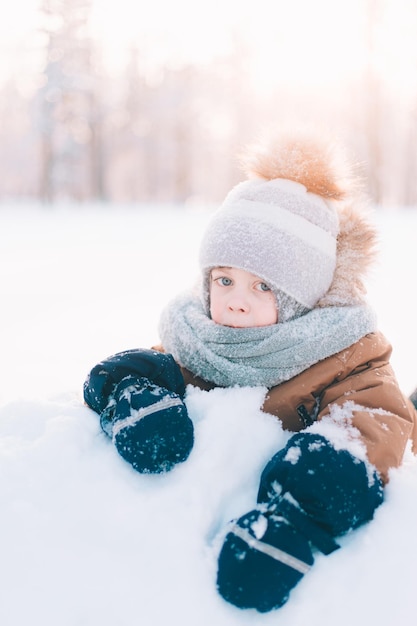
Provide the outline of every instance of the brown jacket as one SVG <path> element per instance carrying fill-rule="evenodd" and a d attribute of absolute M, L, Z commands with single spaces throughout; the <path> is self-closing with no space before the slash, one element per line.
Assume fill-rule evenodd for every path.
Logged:
<path fill-rule="evenodd" d="M 400 466 L 407 442 L 411 438 L 413 452 L 417 454 L 417 414 L 412 404 L 401 392 L 390 364 L 391 346 L 382 334 L 378 332 L 367 335 L 350 347 L 319 362 L 290 380 L 270 389 L 266 396 L 263 406 L 263 410 L 279 417 L 285 430 L 297 432 L 305 428 L 310 418 L 315 421 L 329 415 L 332 406 L 342 406 L 347 402 L 353 407 L 351 425 L 358 430 L 367 450 L 369 460 L 376 466 L 386 483 L 389 469 Z M 185 382 L 207 390 L 213 388 L 213 385 L 193 376 L 188 370 L 182 368 Z"/>
<path fill-rule="evenodd" d="M 390 364 L 391 347 L 382 334 L 376 332 L 366 336 L 350 347 L 317 363 L 292 379 L 269 390 L 262 409 L 279 417 L 285 429 L 296 432 L 302 430 L 311 421 L 320 420 L 328 415 L 337 422 L 356 427 L 367 450 L 368 458 L 379 470 L 384 480 L 388 481 L 388 470 L 401 464 L 407 442 L 411 439 L 413 452 L 417 454 L 417 414 L 411 403 L 401 392 Z M 337 261 L 332 283 L 328 291 L 316 304 L 317 308 L 333 306 L 350 306 L 364 303 L 366 292 L 364 278 L 375 254 L 377 235 L 375 226 L 367 220 L 367 214 L 363 210 L 362 201 L 348 190 L 337 195 L 320 176 L 320 172 L 313 169 L 308 175 L 304 167 L 302 177 L 298 167 L 297 172 L 277 171 L 275 165 L 282 167 L 284 159 L 274 164 L 274 178 L 288 178 L 303 183 L 307 190 L 337 200 L 340 230 L 337 239 Z M 213 385 L 194 377 L 188 370 L 182 370 L 186 382 L 209 390 Z M 352 418 L 345 417 L 350 411 L 337 412 L 337 408 L 349 402 L 345 409 L 352 409 Z M 262 176 L 258 168 L 255 173 Z"/>

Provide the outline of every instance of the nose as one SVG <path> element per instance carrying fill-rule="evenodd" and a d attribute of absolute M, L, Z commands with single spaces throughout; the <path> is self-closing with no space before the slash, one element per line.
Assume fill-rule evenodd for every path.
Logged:
<path fill-rule="evenodd" d="M 235 296 L 230 298 L 228 302 L 227 307 L 230 312 L 239 313 L 245 313 L 249 312 L 250 307 L 248 301 L 244 298 L 240 296 Z"/>

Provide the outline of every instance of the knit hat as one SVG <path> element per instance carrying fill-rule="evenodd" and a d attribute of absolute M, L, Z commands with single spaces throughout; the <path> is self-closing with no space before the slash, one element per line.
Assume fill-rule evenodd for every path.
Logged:
<path fill-rule="evenodd" d="M 268 284 L 276 295 L 278 308 L 278 321 L 283 322 L 300 316 L 313 308 L 329 289 L 335 273 L 339 227 L 338 201 L 344 196 L 343 179 L 337 169 L 331 146 L 310 138 L 281 138 L 278 142 L 251 150 L 246 158 L 246 169 L 249 179 L 233 188 L 209 224 L 203 238 L 200 250 L 200 266 L 203 273 L 203 299 L 208 311 L 210 270 L 217 266 L 240 268 L 258 276 Z"/>

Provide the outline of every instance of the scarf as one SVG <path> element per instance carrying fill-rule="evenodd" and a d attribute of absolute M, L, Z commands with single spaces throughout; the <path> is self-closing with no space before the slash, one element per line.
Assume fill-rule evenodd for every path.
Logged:
<path fill-rule="evenodd" d="M 314 309 L 302 316 L 286 322 L 264 327 L 233 328 L 217 324 L 208 317 L 198 296 L 191 292 L 176 297 L 162 312 L 159 327 L 160 337 L 165 350 L 172 354 L 176 361 L 195 375 L 219 386 L 264 386 L 270 388 L 294 377 L 316 363 L 349 347 L 365 335 L 376 330 L 376 321 L 373 311 L 366 305 L 340 307 L 330 307 Z"/>

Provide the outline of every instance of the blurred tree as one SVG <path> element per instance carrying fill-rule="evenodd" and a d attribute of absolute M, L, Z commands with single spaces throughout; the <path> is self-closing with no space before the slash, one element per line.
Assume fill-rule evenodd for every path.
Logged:
<path fill-rule="evenodd" d="M 353 31 L 357 37 L 352 41 L 353 71 L 329 81 L 317 82 L 283 71 L 291 59 L 275 54 L 287 34 L 281 29 L 271 47 L 271 66 L 259 67 L 248 39 L 238 27 L 230 32 L 230 46 L 220 55 L 199 63 L 164 58 L 154 37 L 141 34 L 132 46 L 128 60 L 110 75 L 89 32 L 91 0 L 41 0 L 42 37 L 32 44 L 37 54 L 40 40 L 44 56 L 41 77 L 37 73 L 28 86 L 25 75 L 16 70 L 0 88 L 0 162 L 4 176 L 0 180 L 0 196 L 38 197 L 50 202 L 61 199 L 121 202 L 196 203 L 218 202 L 242 177 L 236 158 L 243 146 L 271 125 L 293 126 L 300 122 L 324 127 L 343 135 L 361 166 L 372 200 L 378 204 L 417 204 L 417 107 L 417 37 L 417 5 L 415 0 L 365 0 Z M 326 68 L 324 56 L 322 72 L 325 79 Z"/>
<path fill-rule="evenodd" d="M 409 206 L 412 205 L 417 206 L 417 103 L 410 113 L 409 120 L 408 131 L 406 135 L 405 147 L 404 186 L 404 204 Z"/>
<path fill-rule="evenodd" d="M 367 177 L 370 194 L 377 204 L 381 203 L 383 196 L 383 166 L 382 162 L 383 152 L 381 143 L 383 138 L 381 132 L 384 122 L 384 113 L 382 105 L 382 91 L 380 78 L 375 63 L 377 45 L 377 35 L 381 17 L 381 0 L 367 0 L 366 8 L 367 42 L 367 62 L 365 68 L 364 102 L 365 106 L 365 133 L 367 140 Z"/>
<path fill-rule="evenodd" d="M 40 196 L 44 201 L 51 201 L 58 198 L 69 198 L 79 200 L 104 197 L 104 187 L 101 156 L 101 140 L 99 108 L 96 98 L 96 82 L 93 64 L 93 45 L 88 33 L 88 22 L 91 0 L 42 0 L 43 30 L 46 37 L 44 83 L 39 92 L 39 111 L 41 138 L 41 164 Z"/>
<path fill-rule="evenodd" d="M 37 137 L 33 128 L 31 111 L 32 107 L 32 99 L 28 97 L 19 89 L 15 79 L 11 78 L 0 88 L 0 166 L 2 174 L 0 178 L 0 198 L 28 198 L 37 197 L 38 165 Z"/>

